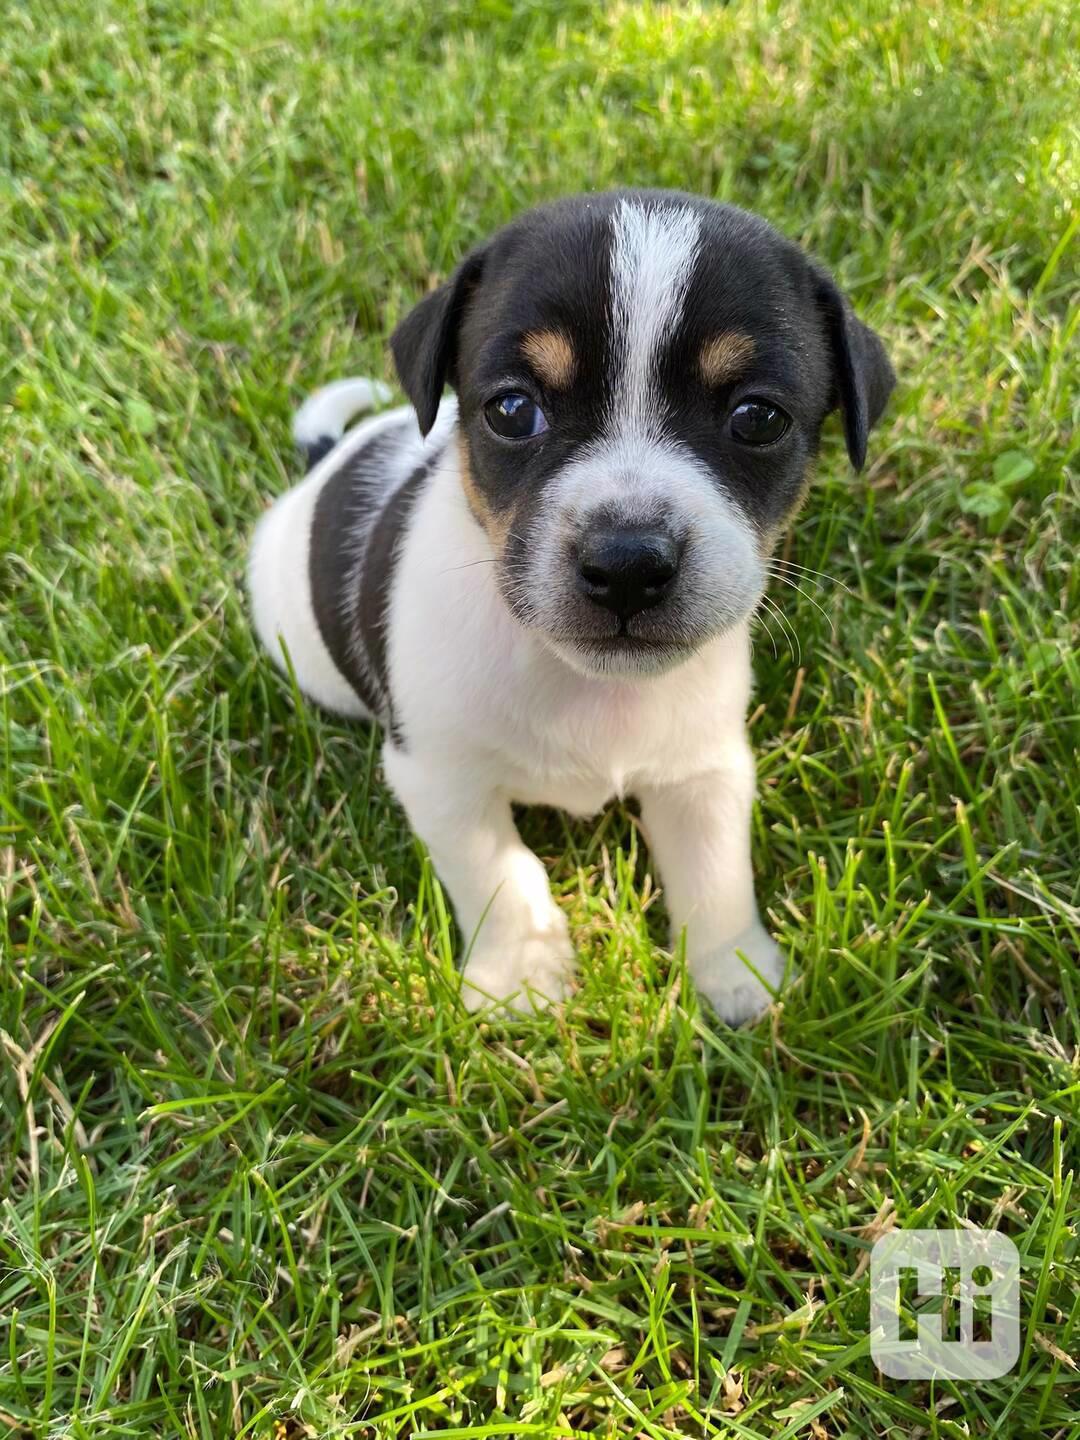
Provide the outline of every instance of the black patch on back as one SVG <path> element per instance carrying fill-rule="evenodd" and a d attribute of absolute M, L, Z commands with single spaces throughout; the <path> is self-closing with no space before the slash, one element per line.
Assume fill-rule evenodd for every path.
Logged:
<path fill-rule="evenodd" d="M 333 660 L 368 709 L 381 719 L 384 704 L 356 659 L 351 640 L 353 633 L 345 589 L 357 558 L 357 527 L 363 523 L 364 514 L 377 506 L 382 498 L 378 477 L 401 443 L 399 435 L 395 431 L 376 437 L 325 483 L 316 503 L 312 520 L 309 554 L 309 572 L 313 609 L 318 628 Z"/>
<path fill-rule="evenodd" d="M 418 494 L 443 453 L 441 449 L 427 456 L 395 489 L 387 493 L 385 475 L 403 443 L 399 427 L 376 437 L 325 483 L 314 508 L 309 553 L 309 572 L 313 609 L 318 629 L 335 664 L 367 708 L 400 744 L 402 738 L 394 717 L 389 673 L 387 627 L 390 597 L 402 534 Z M 348 595 L 359 562 L 359 595 Z"/>
<path fill-rule="evenodd" d="M 388 709 L 382 719 L 389 728 L 395 743 L 402 744 L 403 738 L 393 712 L 388 661 L 388 635 L 389 606 L 395 568 L 400 552 L 401 539 L 413 507 L 426 481 L 443 454 L 441 448 L 425 459 L 387 499 L 370 531 L 365 552 L 358 620 L 363 647 L 383 693 L 387 697 Z"/>

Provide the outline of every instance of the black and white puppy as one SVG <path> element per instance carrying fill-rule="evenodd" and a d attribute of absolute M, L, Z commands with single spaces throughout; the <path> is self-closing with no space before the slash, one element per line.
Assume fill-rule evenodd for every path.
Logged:
<path fill-rule="evenodd" d="M 551 897 L 544 868 L 515 831 L 510 802 L 545 803 L 587 816 L 614 796 L 635 795 L 676 932 L 686 925 L 688 965 L 701 993 L 732 1023 L 758 1012 L 783 976 L 783 958 L 758 919 L 749 854 L 754 765 L 744 728 L 751 683 L 749 625 L 766 586 L 768 555 L 805 493 L 825 416 L 839 408 L 852 464 L 863 465 L 869 430 L 882 412 L 895 379 L 879 338 L 857 319 L 829 276 L 759 217 L 677 191 L 625 191 L 572 198 L 528 212 L 469 254 L 451 278 L 407 315 L 392 337 L 393 359 L 410 404 L 345 431 L 347 420 L 385 397 L 377 381 L 343 381 L 315 394 L 298 413 L 295 432 L 314 468 L 261 519 L 251 551 L 250 586 L 257 632 L 280 665 L 286 649 L 300 689 L 332 710 L 384 726 L 384 770 L 451 896 L 468 955 L 464 973 L 467 1002 L 562 994 L 574 955 L 566 919 Z"/>

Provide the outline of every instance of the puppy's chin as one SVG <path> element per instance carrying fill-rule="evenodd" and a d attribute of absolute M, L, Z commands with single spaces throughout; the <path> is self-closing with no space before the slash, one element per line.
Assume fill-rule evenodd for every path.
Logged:
<path fill-rule="evenodd" d="M 544 644 L 562 661 L 583 678 L 618 680 L 644 679 L 665 674 L 686 662 L 698 647 L 682 644 L 637 641 L 628 637 L 621 638 L 571 640 L 544 635 Z"/>

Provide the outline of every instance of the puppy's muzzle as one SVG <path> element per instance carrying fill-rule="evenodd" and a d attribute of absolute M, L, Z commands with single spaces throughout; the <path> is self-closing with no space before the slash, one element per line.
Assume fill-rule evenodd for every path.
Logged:
<path fill-rule="evenodd" d="M 680 553 L 678 544 L 670 535 L 654 526 L 600 526 L 589 531 L 579 545 L 577 588 L 592 603 L 613 613 L 622 621 L 660 604 L 671 589 L 678 572 Z"/>

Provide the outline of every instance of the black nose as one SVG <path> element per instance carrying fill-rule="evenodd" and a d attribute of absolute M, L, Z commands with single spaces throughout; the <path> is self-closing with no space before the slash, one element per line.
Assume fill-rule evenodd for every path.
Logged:
<path fill-rule="evenodd" d="M 639 612 L 660 604 L 678 570 L 679 552 L 675 541 L 665 532 L 649 528 L 623 527 L 599 529 L 588 534 L 581 546 L 579 557 L 579 589 L 594 603 L 613 612 L 624 620 Z"/>

